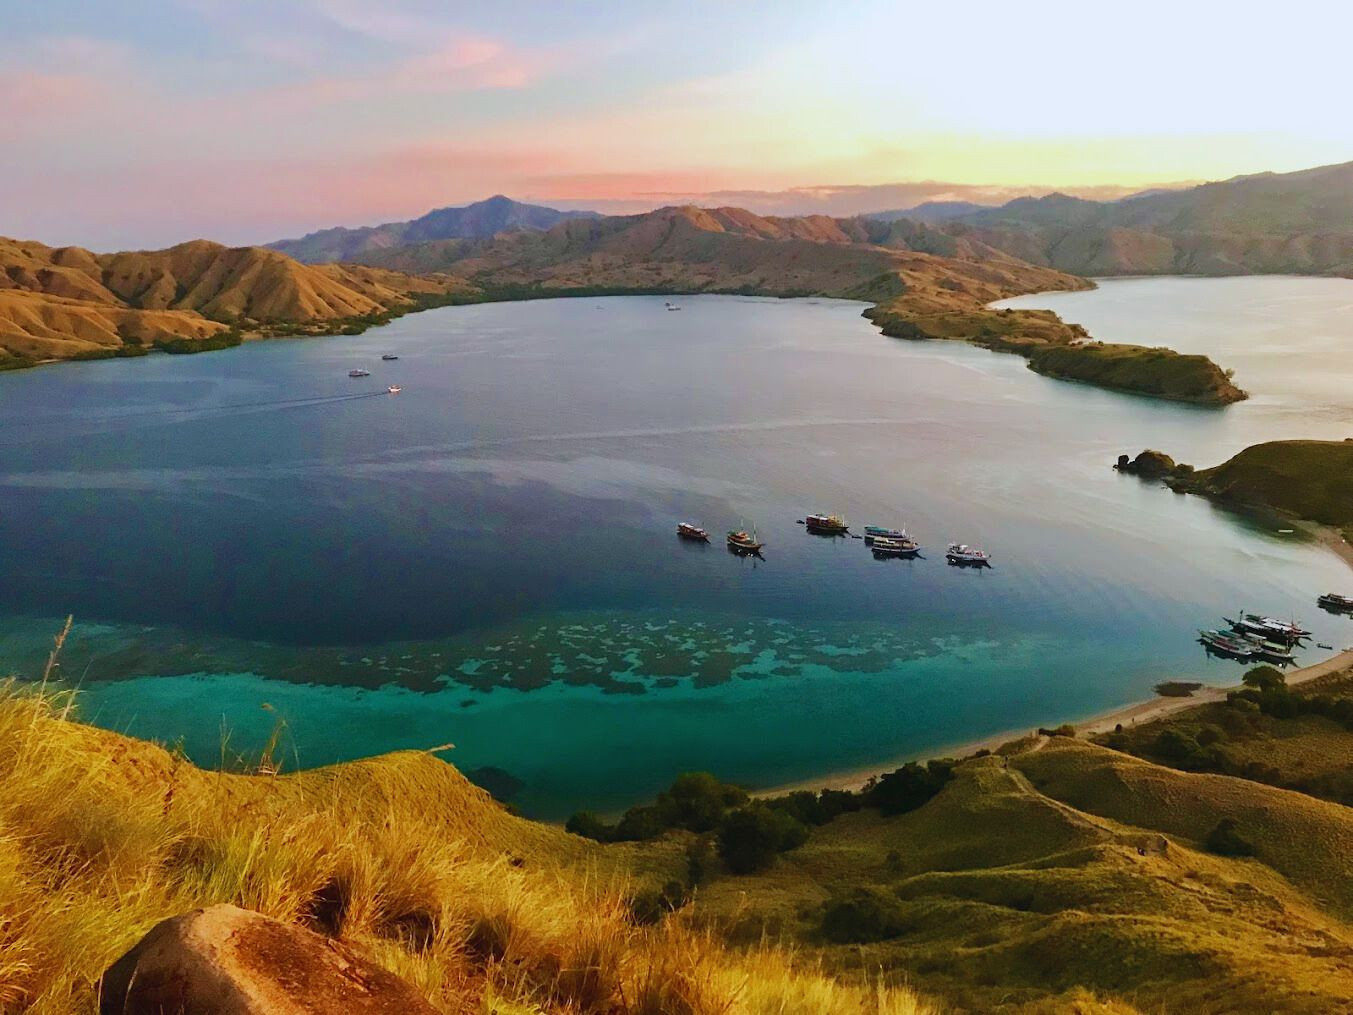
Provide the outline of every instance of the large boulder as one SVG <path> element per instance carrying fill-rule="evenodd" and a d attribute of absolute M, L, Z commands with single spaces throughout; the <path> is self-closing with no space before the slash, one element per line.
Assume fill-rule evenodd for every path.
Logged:
<path fill-rule="evenodd" d="M 409 983 L 354 953 L 349 947 L 305 929 L 223 903 L 162 921 L 105 972 L 100 983 L 100 1015 L 330 1015 L 435 1015 L 435 1010 Z"/>

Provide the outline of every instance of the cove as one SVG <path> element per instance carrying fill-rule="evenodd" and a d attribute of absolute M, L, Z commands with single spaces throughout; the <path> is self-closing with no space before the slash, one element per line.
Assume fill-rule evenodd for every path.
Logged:
<path fill-rule="evenodd" d="M 356 337 L 255 343 L 216 354 L 88 363 L 0 377 L 0 669 L 34 674 L 63 615 L 77 616 L 62 675 L 82 687 L 82 714 L 109 727 L 181 744 L 199 764 L 219 761 L 224 727 L 232 750 L 258 749 L 281 716 L 288 763 L 308 766 L 400 748 L 456 744 L 448 758 L 464 769 L 502 768 L 522 783 L 515 802 L 530 814 L 557 818 L 580 806 L 612 810 L 649 795 L 682 770 L 701 768 L 753 785 L 771 785 L 920 754 L 1007 729 L 1077 718 L 1142 697 L 1163 678 L 1233 682 L 1241 670 L 1201 654 L 1195 630 L 1240 607 L 1304 619 L 1324 643 L 1348 645 L 1350 624 L 1314 609 L 1315 594 L 1347 585 L 1347 569 L 1319 546 L 1112 472 L 1115 455 L 1149 446 L 1209 465 L 1260 439 L 1348 436 L 1353 410 L 1331 386 L 1323 398 L 1218 351 L 1253 398 L 1223 411 L 1153 402 L 1034 376 L 1020 360 L 961 345 L 884 339 L 849 301 L 682 298 L 682 313 L 665 313 L 662 298 L 620 297 L 458 307 L 424 312 Z M 813 538 L 794 521 L 815 510 L 842 511 L 853 524 L 905 524 L 927 549 L 923 560 L 876 562 L 857 540 Z M 767 545 L 763 562 L 678 543 L 672 528 L 685 518 L 717 532 L 753 525 Z M 1310 356 L 1306 301 L 1286 297 L 1283 361 Z M 979 573 L 946 568 L 941 551 L 950 538 L 985 545 L 996 567 Z M 1115 334 L 1075 310 L 1053 307 L 1103 338 L 1157 343 L 1152 334 Z M 1209 354 L 1182 332 L 1158 343 Z"/>

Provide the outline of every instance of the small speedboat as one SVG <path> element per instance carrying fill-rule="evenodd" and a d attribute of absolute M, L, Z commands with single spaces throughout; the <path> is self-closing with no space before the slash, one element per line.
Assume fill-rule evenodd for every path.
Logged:
<path fill-rule="evenodd" d="M 979 567 L 985 567 L 990 566 L 990 555 L 981 549 L 960 543 L 950 543 L 946 551 L 946 559 L 949 564 L 958 566 Z"/>
<path fill-rule="evenodd" d="M 1231 633 L 1218 630 L 1199 630 L 1199 641 L 1212 652 L 1240 660 L 1248 660 L 1254 658 L 1256 654 L 1252 645 L 1241 638 Z"/>
<path fill-rule="evenodd" d="M 920 547 L 915 541 L 908 538 L 898 539 L 875 537 L 869 545 L 875 557 L 911 557 L 919 553 Z"/>
<path fill-rule="evenodd" d="M 848 533 L 848 527 L 844 518 L 839 515 L 817 514 L 808 514 L 803 521 L 809 532 L 830 535 L 843 535 Z"/>
<path fill-rule="evenodd" d="M 347 375 L 351 378 L 360 378 L 370 376 L 370 371 L 358 368 L 349 371 Z"/>
<path fill-rule="evenodd" d="M 904 528 L 896 528 L 868 525 L 864 529 L 864 542 L 869 545 L 877 539 L 906 540 L 911 539 Z"/>
<path fill-rule="evenodd" d="M 391 385 L 387 387 L 387 392 L 392 395 L 400 393 L 402 389 L 399 385 Z"/>
<path fill-rule="evenodd" d="M 382 361 L 394 361 L 399 359 L 399 356 L 395 354 L 391 354 L 387 353 L 382 355 Z"/>
<path fill-rule="evenodd" d="M 755 536 L 745 531 L 730 531 L 727 535 L 727 544 L 729 549 L 739 554 L 759 554 L 764 544 L 758 541 Z"/>
<path fill-rule="evenodd" d="M 1336 612 L 1353 612 L 1353 597 L 1346 596 L 1334 593 L 1327 593 L 1318 597 L 1317 602 L 1323 608 Z"/>
<path fill-rule="evenodd" d="M 709 543 L 709 534 L 705 529 L 689 523 L 683 522 L 677 523 L 677 533 L 679 537 L 686 540 Z"/>

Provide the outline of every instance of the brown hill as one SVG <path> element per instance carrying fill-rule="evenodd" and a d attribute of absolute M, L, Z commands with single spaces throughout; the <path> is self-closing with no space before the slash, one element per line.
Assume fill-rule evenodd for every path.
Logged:
<path fill-rule="evenodd" d="M 1056 194 L 1041 198 L 1020 198 L 999 208 L 976 210 L 962 217 L 928 225 L 930 231 L 997 248 L 1031 262 L 1082 275 L 1155 274 L 1233 275 L 1255 273 L 1353 275 L 1353 162 L 1284 174 L 1265 173 L 1206 184 L 1185 190 L 1156 192 L 1114 202 L 1096 202 Z"/>
<path fill-rule="evenodd" d="M 365 267 L 305 266 L 278 252 L 255 247 L 233 248 L 196 240 L 163 250 L 98 255 L 77 247 L 53 248 L 36 242 L 0 239 L 0 365 L 23 365 L 47 359 L 85 358 L 137 353 L 152 345 L 174 343 L 181 349 L 220 340 L 230 328 L 250 334 L 278 325 L 327 330 L 413 306 L 412 293 L 443 296 L 470 291 L 462 281 L 445 275 L 415 279 L 393 272 Z"/>

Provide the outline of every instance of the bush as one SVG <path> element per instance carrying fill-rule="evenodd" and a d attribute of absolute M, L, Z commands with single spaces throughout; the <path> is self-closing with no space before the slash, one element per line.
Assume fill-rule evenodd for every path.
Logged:
<path fill-rule="evenodd" d="M 576 812 L 566 821 L 565 828 L 570 833 L 602 842 L 611 841 L 615 831 L 614 827 L 607 824 L 594 813 L 589 811 Z"/>
<path fill-rule="evenodd" d="M 1231 818 L 1223 818 L 1205 839 L 1205 847 L 1211 852 L 1218 855 L 1234 857 L 1253 856 L 1255 851 L 1253 845 L 1239 833 L 1237 822 Z"/>
<path fill-rule="evenodd" d="M 1246 687 L 1253 688 L 1262 692 L 1270 692 L 1286 689 L 1285 676 L 1279 669 L 1271 666 L 1259 666 L 1247 671 L 1242 678 L 1242 682 Z"/>
<path fill-rule="evenodd" d="M 828 940 L 838 943 L 864 943 L 880 941 L 900 935 L 905 929 L 905 918 L 901 903 L 894 897 L 875 889 L 858 889 L 847 897 L 829 901 L 824 908 L 821 923 L 821 931 Z"/>
<path fill-rule="evenodd" d="M 744 804 L 748 799 L 745 791 L 734 785 L 723 783 L 709 772 L 694 772 L 680 775 L 666 792 L 658 795 L 657 806 L 671 827 L 681 827 L 698 833 L 716 829 L 726 809 Z"/>
<path fill-rule="evenodd" d="M 754 803 L 729 812 L 722 820 L 717 837 L 719 855 L 731 872 L 738 874 L 752 873 L 769 867 L 778 853 L 789 851 L 801 845 L 807 840 L 808 831 L 805 826 L 788 815 L 759 803 Z"/>
<path fill-rule="evenodd" d="M 916 809 L 934 797 L 952 777 L 953 762 L 948 760 L 936 760 L 924 765 L 910 763 L 867 784 L 864 793 L 864 801 L 869 806 L 878 808 L 884 815 L 895 815 Z"/>
<path fill-rule="evenodd" d="M 660 891 L 648 891 L 637 894 L 628 902 L 632 921 L 639 925 L 650 925 L 658 923 L 668 914 L 686 905 L 690 900 L 690 893 L 687 887 L 679 881 L 673 880 L 667 882 Z"/>

